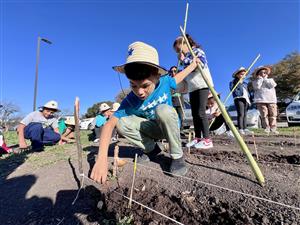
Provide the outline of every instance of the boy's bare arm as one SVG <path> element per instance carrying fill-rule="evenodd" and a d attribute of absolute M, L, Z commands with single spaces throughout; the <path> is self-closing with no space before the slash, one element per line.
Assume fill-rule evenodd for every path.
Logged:
<path fill-rule="evenodd" d="M 21 123 L 20 123 L 17 130 L 18 132 L 19 147 L 22 148 L 26 148 L 28 147 L 25 141 L 24 135 L 24 131 L 25 125 Z"/>
<path fill-rule="evenodd" d="M 108 164 L 107 160 L 108 156 L 108 150 L 113 130 L 116 126 L 119 119 L 113 116 L 103 127 L 100 138 L 99 149 L 98 156 L 95 164 L 92 170 L 91 177 L 94 180 L 99 183 L 105 183 L 106 181 L 108 169 Z"/>
<path fill-rule="evenodd" d="M 196 69 L 197 65 L 197 63 L 200 63 L 200 61 L 197 57 L 195 62 L 195 60 L 188 66 L 183 70 L 181 72 L 177 73 L 175 77 L 174 78 L 176 82 L 176 84 L 178 84 L 183 81 L 185 77 L 186 77 Z"/>

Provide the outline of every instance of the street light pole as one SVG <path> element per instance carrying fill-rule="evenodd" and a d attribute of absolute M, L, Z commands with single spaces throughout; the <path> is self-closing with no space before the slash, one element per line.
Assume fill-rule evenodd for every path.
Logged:
<path fill-rule="evenodd" d="M 35 80 L 34 90 L 34 94 L 33 111 L 37 110 L 36 109 L 36 105 L 37 91 L 38 75 L 38 70 L 40 54 L 40 45 L 41 41 L 42 41 L 48 44 L 52 44 L 52 42 L 44 38 L 41 38 L 39 35 L 38 39 L 37 48 L 36 67 Z"/>

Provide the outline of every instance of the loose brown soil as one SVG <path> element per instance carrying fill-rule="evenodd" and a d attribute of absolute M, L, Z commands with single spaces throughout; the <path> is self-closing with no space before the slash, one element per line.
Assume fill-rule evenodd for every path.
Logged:
<path fill-rule="evenodd" d="M 300 147 L 293 137 L 275 136 L 266 137 L 262 136 L 255 139 L 258 151 L 259 165 L 267 182 L 263 188 L 257 183 L 244 155 L 235 141 L 222 137 L 214 138 L 214 148 L 209 150 L 192 150 L 190 155 L 185 151 L 185 156 L 189 167 L 189 171 L 186 176 L 191 179 L 172 177 L 162 171 L 167 171 L 171 161 L 167 153 L 161 154 L 155 162 L 149 162 L 143 166 L 138 165 L 133 199 L 184 224 L 300 224 L 300 210 L 292 209 L 272 203 L 252 198 L 209 185 L 211 184 L 269 199 L 275 201 L 300 208 Z M 25 156 L 16 161 L 9 161 L 9 165 L 0 164 L 1 172 L 6 170 L 0 181 L 2 189 L 0 196 L 0 218 L 1 224 L 116 224 L 121 219 L 133 217 L 133 224 L 175 224 L 175 223 L 133 202 L 132 209 L 128 209 L 128 200 L 120 195 L 129 196 L 132 178 L 134 153 L 140 151 L 123 141 L 120 144 L 120 157 L 129 161 L 118 173 L 118 179 L 113 178 L 109 180 L 108 190 L 100 191 L 88 182 L 74 205 L 71 204 L 76 195 L 79 184 L 79 177 L 77 171 L 76 149 L 72 148 L 68 152 L 71 158 L 67 161 L 61 161 L 51 165 L 33 170 L 25 161 Z M 90 146 L 83 149 L 87 154 L 84 165 L 85 173 L 89 174 L 97 152 L 97 146 Z M 245 140 L 256 159 L 252 137 L 247 137 Z M 114 146 L 112 144 L 109 156 L 113 155 L 112 151 Z"/>

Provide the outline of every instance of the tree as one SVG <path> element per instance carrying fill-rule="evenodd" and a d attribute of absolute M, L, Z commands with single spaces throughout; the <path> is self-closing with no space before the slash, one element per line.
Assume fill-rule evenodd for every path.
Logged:
<path fill-rule="evenodd" d="M 124 89 L 119 92 L 115 98 L 116 102 L 121 103 L 123 99 L 125 99 L 126 96 L 131 92 L 131 88 L 126 88 L 128 89 Z"/>
<path fill-rule="evenodd" d="M 8 128 L 8 126 L 7 126 L 10 119 L 12 119 L 15 114 L 20 111 L 18 106 L 10 102 L 3 102 L 0 107 L 0 125 L 3 127 Z"/>
<path fill-rule="evenodd" d="M 93 106 L 87 109 L 87 113 L 83 116 L 86 118 L 88 118 L 95 117 L 98 113 L 99 115 L 99 106 L 103 103 L 107 103 L 111 108 L 113 103 L 114 102 L 108 101 L 104 101 L 96 103 Z"/>
<path fill-rule="evenodd" d="M 272 75 L 274 78 L 277 84 L 276 90 L 278 99 L 281 101 L 283 101 L 288 98 L 292 98 L 295 95 L 300 91 L 300 56 L 299 52 L 294 52 L 292 53 L 287 55 L 284 59 L 277 63 L 273 65 L 272 70 Z"/>

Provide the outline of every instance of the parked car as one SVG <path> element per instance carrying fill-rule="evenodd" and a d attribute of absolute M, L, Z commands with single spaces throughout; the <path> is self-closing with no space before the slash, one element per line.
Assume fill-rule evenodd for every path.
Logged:
<path fill-rule="evenodd" d="M 286 114 L 287 118 L 288 126 L 293 126 L 298 125 L 299 127 L 300 123 L 300 91 L 293 99 L 291 103 L 287 106 L 286 110 Z"/>
<path fill-rule="evenodd" d="M 86 118 L 81 120 L 80 125 L 80 129 L 85 130 L 93 130 L 95 126 L 95 117 L 91 118 Z"/>
<path fill-rule="evenodd" d="M 250 127 L 256 128 L 260 128 L 262 127 L 260 114 L 258 110 L 257 109 L 255 104 L 252 104 L 248 110 L 247 115 L 247 125 Z M 184 108 L 185 116 L 185 120 L 183 120 L 183 127 L 187 128 L 193 125 L 193 121 L 192 117 L 190 104 L 186 101 L 184 103 L 185 110 Z M 236 105 L 229 105 L 231 106 L 227 107 L 227 111 L 232 120 L 235 126 L 236 125 L 237 127 L 237 112 L 235 106 Z"/>
<path fill-rule="evenodd" d="M 247 126 L 254 128 L 262 128 L 262 126 L 261 117 L 259 112 L 257 108 L 256 109 L 256 104 L 252 103 L 247 112 Z M 227 107 L 227 111 L 231 118 L 235 126 L 236 125 L 237 127 L 237 112 L 234 104 L 231 105 Z"/>

